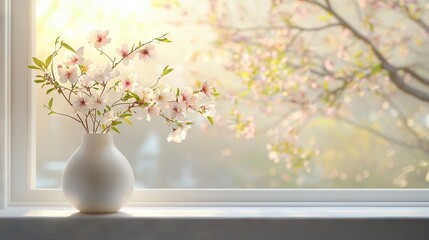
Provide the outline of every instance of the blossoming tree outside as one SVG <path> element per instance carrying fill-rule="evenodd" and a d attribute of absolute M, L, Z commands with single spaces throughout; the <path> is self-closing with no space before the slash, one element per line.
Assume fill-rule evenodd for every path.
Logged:
<path fill-rule="evenodd" d="M 362 144 L 370 140 L 381 143 L 385 151 L 384 158 L 388 159 L 395 155 L 399 156 L 404 164 L 389 161 L 392 169 L 396 165 L 403 165 L 402 169 L 393 176 L 393 186 L 406 187 L 409 181 L 429 182 L 429 140 L 428 136 L 429 118 L 427 107 L 429 100 L 427 57 L 429 31 L 427 2 L 415 0 L 381 1 L 364 0 L 348 1 L 321 0 L 256 2 L 250 5 L 245 2 L 210 1 L 208 18 L 200 19 L 199 24 L 210 26 L 218 34 L 212 49 L 197 50 L 194 55 L 197 62 L 204 56 L 229 56 L 224 65 L 225 69 L 235 74 L 242 84 L 241 92 L 225 90 L 225 96 L 236 103 L 229 115 L 234 123 L 231 128 L 239 138 L 249 139 L 258 134 L 267 134 L 271 137 L 267 145 L 267 155 L 274 162 L 273 181 L 282 182 L 290 178 L 281 173 L 293 171 L 297 177 L 304 176 L 311 170 L 311 161 L 322 161 L 325 157 L 333 166 L 332 153 L 326 158 L 328 145 L 309 137 L 309 131 L 315 124 L 336 125 L 342 129 L 332 127 L 333 133 L 352 128 L 360 132 Z M 327 174 L 327 178 L 348 179 L 351 172 L 358 183 L 370 177 L 370 171 L 363 169 L 358 172 L 340 166 L 343 170 L 335 170 Z M 186 17 L 193 8 L 185 4 L 158 1 L 158 6 L 179 11 Z M 260 111 L 253 115 L 239 109 L 249 105 L 258 107 Z M 271 123 L 261 120 L 259 114 L 269 117 L 273 116 Z M 343 161 L 353 161 L 351 155 L 342 155 Z M 341 150 L 331 150 L 340 154 Z"/>

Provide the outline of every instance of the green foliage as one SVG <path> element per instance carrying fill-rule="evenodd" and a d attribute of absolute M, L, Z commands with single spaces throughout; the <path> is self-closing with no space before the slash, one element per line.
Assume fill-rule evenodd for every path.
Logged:
<path fill-rule="evenodd" d="M 54 55 L 50 55 L 46 58 L 45 62 L 45 66 L 47 67 L 51 64 L 53 56 Z"/>
<path fill-rule="evenodd" d="M 116 120 L 112 122 L 111 126 L 116 126 L 120 124 L 122 124 L 122 122 L 117 120 Z"/>
<path fill-rule="evenodd" d="M 133 124 L 129 119 L 128 117 L 122 117 L 123 120 L 130 125 L 133 126 Z"/>
<path fill-rule="evenodd" d="M 381 65 L 382 64 L 377 64 L 377 65 L 373 67 L 371 71 L 371 75 L 373 76 L 380 72 L 381 72 L 382 68 L 383 69 Z"/>
<path fill-rule="evenodd" d="M 133 115 L 129 112 L 126 112 L 122 114 L 121 117 L 125 118 L 130 117 Z"/>
<path fill-rule="evenodd" d="M 47 95 L 56 89 L 55 87 L 53 88 L 52 88 L 46 91 L 46 93 Z"/>
<path fill-rule="evenodd" d="M 77 52 L 69 45 L 63 41 L 61 41 L 61 45 L 65 48 L 75 53 Z"/>
<path fill-rule="evenodd" d="M 51 109 L 52 109 L 53 102 L 53 98 L 51 98 L 48 103 L 48 108 Z"/>
<path fill-rule="evenodd" d="M 111 129 L 112 130 L 120 134 L 120 132 L 117 128 L 112 126 Z"/>
<path fill-rule="evenodd" d="M 132 97 L 136 99 L 136 101 L 140 102 L 141 100 L 139 96 L 135 93 L 130 91 L 127 91 L 127 94 L 131 95 Z"/>
<path fill-rule="evenodd" d="M 36 65 L 37 66 L 42 70 L 43 70 L 47 67 L 45 67 L 45 63 L 39 59 L 35 57 L 31 58 L 33 59 L 33 61 Z M 31 68 L 30 65 L 29 67 Z"/>
<path fill-rule="evenodd" d="M 168 43 L 173 42 L 164 36 L 167 36 L 168 34 L 169 33 L 165 34 L 162 36 L 154 39 L 160 42 L 164 42 Z"/>
<path fill-rule="evenodd" d="M 173 71 L 173 68 L 169 68 L 169 65 L 168 65 L 164 67 L 161 77 L 162 77 L 168 74 Z"/>
<path fill-rule="evenodd" d="M 27 67 L 31 69 L 35 69 L 38 70 L 43 71 L 43 69 L 37 66 L 33 65 L 28 65 Z"/>
<path fill-rule="evenodd" d="M 214 125 L 214 121 L 212 117 L 208 116 L 207 117 L 207 118 L 211 125 Z"/>

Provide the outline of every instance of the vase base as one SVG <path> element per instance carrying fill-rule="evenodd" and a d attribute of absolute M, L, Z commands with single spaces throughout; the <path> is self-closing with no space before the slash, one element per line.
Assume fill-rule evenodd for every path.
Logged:
<path fill-rule="evenodd" d="M 116 213 L 120 210 L 109 210 L 103 211 L 97 210 L 93 211 L 95 210 L 79 210 L 78 208 L 79 212 L 79 213 L 84 214 L 89 214 L 93 215 L 102 214 L 111 214 Z"/>

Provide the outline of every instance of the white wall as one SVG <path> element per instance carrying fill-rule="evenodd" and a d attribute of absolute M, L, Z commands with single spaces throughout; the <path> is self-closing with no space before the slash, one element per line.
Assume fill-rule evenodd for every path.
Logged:
<path fill-rule="evenodd" d="M 7 40 L 6 35 L 8 21 L 7 20 L 8 14 L 9 0 L 0 0 L 0 208 L 4 208 L 6 203 L 5 193 L 6 185 L 6 175 L 5 166 L 8 153 L 6 145 L 6 142 L 8 134 L 8 129 L 6 125 L 8 121 L 8 114 L 6 114 L 7 109 L 8 109 L 6 100 L 8 96 L 8 85 L 6 80 L 8 76 L 9 72 L 6 66 L 6 60 L 8 56 L 8 51 L 10 51 L 6 48 Z"/>

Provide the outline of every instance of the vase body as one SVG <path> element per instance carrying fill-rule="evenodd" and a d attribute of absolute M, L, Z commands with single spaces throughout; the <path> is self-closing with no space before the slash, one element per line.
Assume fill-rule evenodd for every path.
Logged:
<path fill-rule="evenodd" d="M 112 134 L 85 134 L 83 138 L 82 143 L 69 159 L 63 171 L 62 180 L 63 193 L 67 200 L 82 213 L 111 213 L 116 212 L 124 205 L 131 195 L 133 191 L 134 181 L 134 177 L 132 169 L 128 161 L 120 151 L 114 145 Z"/>

